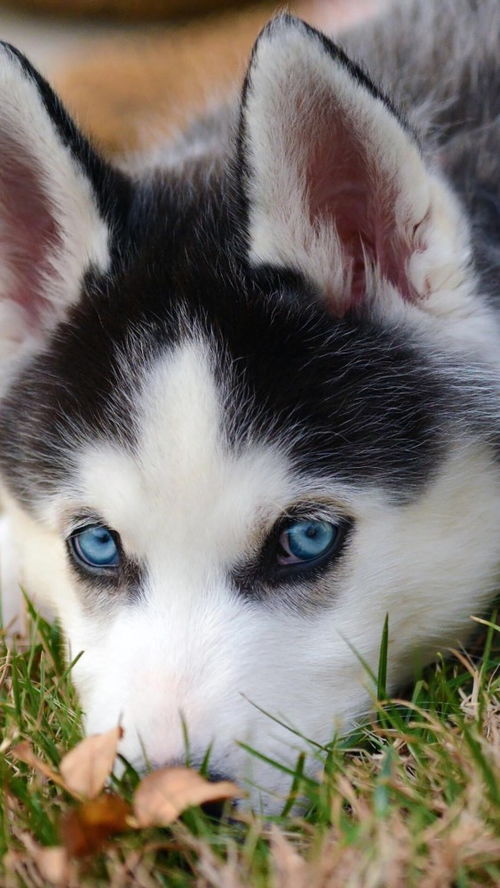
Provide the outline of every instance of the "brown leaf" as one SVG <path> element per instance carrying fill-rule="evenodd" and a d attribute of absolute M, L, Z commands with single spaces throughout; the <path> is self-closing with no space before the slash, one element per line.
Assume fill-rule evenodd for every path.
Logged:
<path fill-rule="evenodd" d="M 195 771 L 186 767 L 176 767 L 159 769 L 146 776 L 139 785 L 135 793 L 133 802 L 135 816 L 140 827 L 154 826 L 166 826 L 175 821 L 186 808 L 208 802 L 241 796 L 241 792 L 234 783 L 227 781 L 211 783 Z"/>
<path fill-rule="evenodd" d="M 12 748 L 11 753 L 15 759 L 23 762 L 47 778 L 67 790 L 66 785 L 59 775 L 48 765 L 34 753 L 31 744 L 27 741 L 23 741 Z"/>
<path fill-rule="evenodd" d="M 93 798 L 99 794 L 111 773 L 117 753 L 118 742 L 123 735 L 122 727 L 118 726 L 107 732 L 89 736 L 79 743 L 61 760 L 60 767 L 61 774 L 70 792 L 86 798 Z"/>
<path fill-rule="evenodd" d="M 96 798 L 85 802 L 68 812 L 62 820 L 60 828 L 61 838 L 67 853 L 71 856 L 80 857 L 94 853 L 100 849 L 105 841 L 113 835 L 125 831 L 129 826 L 128 818 L 131 814 L 131 807 L 126 801 L 111 793 L 105 793 Z"/>

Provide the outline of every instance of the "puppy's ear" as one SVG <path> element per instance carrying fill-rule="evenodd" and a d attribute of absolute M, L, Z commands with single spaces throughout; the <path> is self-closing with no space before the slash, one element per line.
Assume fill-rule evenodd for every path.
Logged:
<path fill-rule="evenodd" d="M 66 113 L 48 85 L 18 51 L 6 44 L 0 44 L 0 373 L 3 377 L 12 361 L 30 348 L 38 345 L 78 298 L 83 277 L 89 269 L 104 273 L 110 266 L 112 249 L 110 230 L 118 227 L 119 203 L 125 202 L 128 183 L 97 156 Z"/>
<path fill-rule="evenodd" d="M 273 20 L 256 42 L 243 92 L 239 144 L 245 203 L 248 211 L 249 255 L 253 265 L 266 264 L 299 270 L 318 287 L 333 314 L 340 315 L 377 298 L 377 293 L 391 294 L 401 303 L 415 303 L 439 314 L 454 311 L 469 255 L 468 234 L 458 204 L 440 178 L 426 166 L 414 134 L 362 70 L 352 63 L 330 40 L 298 19 L 285 15 Z"/>

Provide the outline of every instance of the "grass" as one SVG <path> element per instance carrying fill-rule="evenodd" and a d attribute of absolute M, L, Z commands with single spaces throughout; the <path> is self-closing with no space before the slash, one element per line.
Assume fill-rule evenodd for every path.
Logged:
<path fill-rule="evenodd" d="M 484 630 L 480 648 L 473 654 L 440 659 L 415 685 L 411 699 L 405 702 L 386 699 L 387 626 L 382 637 L 379 675 L 373 676 L 379 701 L 373 722 L 355 735 L 334 741 L 323 751 L 324 777 L 306 778 L 301 757 L 291 778 L 291 795 L 280 816 L 266 822 L 247 814 L 239 822 L 227 817 L 217 822 L 199 809 L 191 809 L 169 830 L 152 829 L 126 832 L 108 841 L 98 852 L 73 861 L 65 885 L 151 888 L 155 886 L 211 888 L 404 888 L 468 888 L 500 885 L 500 634 L 492 621 Z M 37 847 L 60 843 L 59 823 L 75 803 L 63 790 L 13 759 L 9 752 L 20 739 L 30 740 L 36 753 L 53 767 L 81 737 L 79 709 L 57 629 L 37 619 L 30 646 L 10 651 L 0 639 L 0 796 L 0 885 L 6 887 L 51 885 L 36 867 Z M 123 797 L 130 798 L 138 777 L 129 769 L 113 788 Z M 293 815 L 293 797 L 298 794 L 308 800 L 308 812 L 300 818 Z"/>

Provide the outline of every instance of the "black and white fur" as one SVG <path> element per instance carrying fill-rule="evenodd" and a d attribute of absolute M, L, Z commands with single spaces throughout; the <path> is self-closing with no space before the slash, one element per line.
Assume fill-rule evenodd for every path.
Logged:
<path fill-rule="evenodd" d="M 211 748 L 211 767 L 251 785 L 254 803 L 276 810 L 287 791 L 286 776 L 243 751 L 237 740 L 292 765 L 305 737 L 320 745 L 357 722 L 371 706 L 370 683 L 360 661 L 376 668 L 383 620 L 390 615 L 389 678 L 393 690 L 438 651 L 468 638 L 471 614 L 484 612 L 497 590 L 500 570 L 500 332 L 497 304 L 500 297 L 500 16 L 497 0 L 420 0 L 397 4 L 381 22 L 346 36 L 342 49 L 299 20 L 283 14 L 270 23 L 256 42 L 240 100 L 199 121 L 173 145 L 161 148 L 128 171 L 114 169 L 98 156 L 74 125 L 45 81 L 14 48 L 2 46 L 0 66 L 0 460 L 4 517 L 2 556 L 4 619 L 12 618 L 20 586 L 62 620 L 71 656 L 84 651 L 73 671 L 91 733 L 123 720 L 123 752 L 134 764 L 176 762 L 184 756 L 183 720 L 195 763 Z M 297 510 L 344 523 L 343 548 L 323 569 L 282 579 L 272 568 L 275 528 Z M 83 575 L 68 555 L 66 539 L 89 516 L 116 530 L 123 549 L 123 566 L 112 581 Z"/>

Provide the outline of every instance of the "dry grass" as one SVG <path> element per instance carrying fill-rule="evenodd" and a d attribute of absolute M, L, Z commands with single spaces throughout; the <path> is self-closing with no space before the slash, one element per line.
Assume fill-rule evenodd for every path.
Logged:
<path fill-rule="evenodd" d="M 293 790 L 308 800 L 309 812 L 300 819 L 286 814 L 268 823 L 248 815 L 239 820 L 226 816 L 220 823 L 193 807 L 170 829 L 129 830 L 106 842 L 98 852 L 72 860 L 62 882 L 50 881 L 52 856 L 40 852 L 40 847 L 59 844 L 59 825 L 75 803 L 64 790 L 13 759 L 9 752 L 20 739 L 29 739 L 37 753 L 53 768 L 80 737 L 78 710 L 66 667 L 62 661 L 57 631 L 40 622 L 37 636 L 27 650 L 12 653 L 3 648 L 0 669 L 0 722 L 3 740 L 0 749 L 0 777 L 3 795 L 0 851 L 3 857 L 2 886 L 101 886 L 145 888 L 195 886 L 202 888 L 408 888 L 470 888 L 500 885 L 500 682 L 497 672 L 500 662 L 492 623 L 483 640 L 483 650 L 474 658 L 458 653 L 452 660 L 440 661 L 416 683 L 411 701 L 385 701 L 379 704 L 377 720 L 356 736 L 332 743 L 323 753 L 324 774 L 317 780 L 305 779 L 299 764 Z M 122 797 L 129 800 L 138 778 L 130 769 L 113 789 Z"/>

